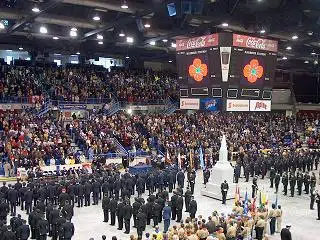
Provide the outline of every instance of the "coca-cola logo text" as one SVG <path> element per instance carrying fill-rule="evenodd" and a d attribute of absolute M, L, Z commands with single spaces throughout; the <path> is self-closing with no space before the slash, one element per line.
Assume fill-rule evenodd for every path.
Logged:
<path fill-rule="evenodd" d="M 265 40 L 263 39 L 253 38 L 249 37 L 246 42 L 246 46 L 249 48 L 262 49 L 266 49 L 266 47 Z"/>
<path fill-rule="evenodd" d="M 206 44 L 206 40 L 205 42 L 206 37 L 201 37 L 194 39 L 190 39 L 188 40 L 186 48 L 188 49 L 195 48 L 200 48 L 205 46 Z"/>

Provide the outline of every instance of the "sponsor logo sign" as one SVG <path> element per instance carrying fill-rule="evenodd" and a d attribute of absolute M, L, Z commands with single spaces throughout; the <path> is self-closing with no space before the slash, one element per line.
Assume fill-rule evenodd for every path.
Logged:
<path fill-rule="evenodd" d="M 278 42 L 274 40 L 259 38 L 248 36 L 236 34 L 233 34 L 233 46 L 239 47 L 243 47 L 248 48 L 262 50 L 266 51 L 277 52 L 278 50 Z"/>
<path fill-rule="evenodd" d="M 271 101 L 269 100 L 250 100 L 250 111 L 271 111 Z"/>
<path fill-rule="evenodd" d="M 203 36 L 187 39 L 176 40 L 176 51 L 188 50 L 200 48 L 204 48 L 218 45 L 218 34 L 213 34 L 209 35 Z"/>
<path fill-rule="evenodd" d="M 249 111 L 249 109 L 250 105 L 249 100 L 235 100 L 227 99 L 227 104 L 226 111 Z"/>
<path fill-rule="evenodd" d="M 185 109 L 196 110 L 200 109 L 200 99 L 194 98 L 180 98 L 180 109 Z"/>

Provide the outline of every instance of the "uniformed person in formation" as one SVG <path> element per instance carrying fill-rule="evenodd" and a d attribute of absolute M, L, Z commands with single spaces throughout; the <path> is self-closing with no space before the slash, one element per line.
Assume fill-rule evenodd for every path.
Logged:
<path fill-rule="evenodd" d="M 270 234 L 273 235 L 275 233 L 276 229 L 276 214 L 275 209 L 276 211 L 276 205 L 274 204 L 272 204 L 272 208 L 269 212 L 268 216 L 270 223 Z"/>
<path fill-rule="evenodd" d="M 259 219 L 256 223 L 255 227 L 256 233 L 256 237 L 258 240 L 262 240 L 263 238 L 263 234 L 265 226 L 265 222 L 264 217 L 265 216 L 261 215 L 260 214 Z"/>
<path fill-rule="evenodd" d="M 253 179 L 252 186 L 252 198 L 255 198 L 258 188 L 257 182 L 257 178 L 256 175 Z"/>
<path fill-rule="evenodd" d="M 221 186 L 222 200 L 222 204 L 226 204 L 226 199 L 229 187 L 227 181 L 225 180 L 222 184 L 221 182 Z"/>
<path fill-rule="evenodd" d="M 278 207 L 275 211 L 276 221 L 277 225 L 276 230 L 277 233 L 280 233 L 281 229 L 282 217 L 282 210 L 280 205 L 278 205 Z"/>
<path fill-rule="evenodd" d="M 279 173 L 277 172 L 275 176 L 275 186 L 276 190 L 275 193 L 278 193 L 278 190 L 281 177 Z"/>
<path fill-rule="evenodd" d="M 317 190 L 311 189 L 311 192 L 310 199 L 311 197 L 310 201 L 311 199 L 310 204 L 310 209 L 313 210 L 314 210 L 314 205 L 316 198 L 317 192 L 318 194 Z"/>
<path fill-rule="evenodd" d="M 284 195 L 287 195 L 288 179 L 288 176 L 286 172 L 285 171 L 282 177 L 282 182 L 284 189 L 283 188 Z"/>
<path fill-rule="evenodd" d="M 195 199 L 194 200 L 194 196 L 191 196 L 191 199 L 189 207 L 190 218 L 193 219 L 195 219 L 196 214 L 197 210 L 197 203 Z"/>

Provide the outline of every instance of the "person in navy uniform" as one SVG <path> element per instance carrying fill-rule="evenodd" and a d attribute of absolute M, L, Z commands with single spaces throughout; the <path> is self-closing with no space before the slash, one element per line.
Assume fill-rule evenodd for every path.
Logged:
<path fill-rule="evenodd" d="M 163 208 L 163 212 L 164 228 L 164 232 L 165 234 L 168 230 L 170 225 L 171 215 L 171 208 L 168 204 L 168 202 L 165 202 L 165 207 Z"/>
<path fill-rule="evenodd" d="M 222 204 L 226 204 L 226 199 L 229 187 L 227 181 L 225 180 L 222 184 L 221 182 L 221 186 L 222 200 Z"/>

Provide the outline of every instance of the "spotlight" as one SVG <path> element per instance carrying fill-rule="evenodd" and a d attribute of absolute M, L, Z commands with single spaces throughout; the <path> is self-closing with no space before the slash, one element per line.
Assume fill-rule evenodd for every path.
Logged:
<path fill-rule="evenodd" d="M 171 63 L 174 61 L 170 60 L 167 62 Z"/>
<path fill-rule="evenodd" d="M 60 38 L 56 36 L 55 37 L 54 35 L 53 40 L 58 40 Z"/>
<path fill-rule="evenodd" d="M 128 42 L 126 43 L 133 43 L 134 41 L 135 40 L 131 37 L 127 37 L 126 41 Z"/>
<path fill-rule="evenodd" d="M 307 60 L 303 62 L 306 64 L 308 64 L 310 62 Z"/>
<path fill-rule="evenodd" d="M 9 49 L 5 51 L 9 52 L 13 52 L 12 51 L 11 49 Z"/>
<path fill-rule="evenodd" d="M 22 51 L 23 49 L 23 47 L 19 47 L 19 50 Z"/>
<path fill-rule="evenodd" d="M 77 32 L 76 31 L 72 31 L 71 29 L 70 34 L 70 36 L 73 37 L 77 37 Z"/>
<path fill-rule="evenodd" d="M 39 13 L 40 11 L 40 9 L 36 6 L 35 5 L 32 9 L 33 12 L 35 13 Z"/>
<path fill-rule="evenodd" d="M 292 38 L 294 40 L 298 39 L 298 36 L 297 35 L 293 35 Z"/>
<path fill-rule="evenodd" d="M 127 108 L 127 113 L 131 115 L 132 113 L 132 109 L 130 107 L 128 110 Z"/>
<path fill-rule="evenodd" d="M 143 26 L 146 28 L 150 28 L 151 26 L 151 25 L 147 23 Z"/>
<path fill-rule="evenodd" d="M 265 29 L 261 29 L 260 32 L 260 34 L 263 34 L 267 31 Z"/>
<path fill-rule="evenodd" d="M 0 29 L 5 29 L 5 25 L 1 22 L 0 23 Z"/>
<path fill-rule="evenodd" d="M 167 42 L 169 41 L 166 39 L 161 40 L 166 43 Z"/>
<path fill-rule="evenodd" d="M 287 58 L 288 57 L 284 56 L 283 55 L 282 60 L 287 60 Z"/>
<path fill-rule="evenodd" d="M 314 51 L 310 54 L 312 55 L 316 55 L 316 53 Z"/>
<path fill-rule="evenodd" d="M 125 37 L 125 34 L 122 30 L 119 34 L 120 37 Z"/>
<path fill-rule="evenodd" d="M 225 22 L 221 24 L 223 27 L 228 27 L 229 26 L 228 23 Z"/>
<path fill-rule="evenodd" d="M 80 52 L 77 52 L 76 55 L 80 55 Z"/>
<path fill-rule="evenodd" d="M 128 59 L 131 57 L 127 56 L 124 58 Z"/>
<path fill-rule="evenodd" d="M 48 32 L 47 28 L 43 26 L 41 26 L 40 29 L 40 33 L 45 34 L 49 33 Z"/>
<path fill-rule="evenodd" d="M 71 27 L 71 31 L 77 32 L 77 28 L 73 27 L 72 29 Z"/>
<path fill-rule="evenodd" d="M 123 9 L 128 9 L 129 7 L 126 0 L 123 0 L 121 7 Z"/>
<path fill-rule="evenodd" d="M 291 46 L 287 46 L 286 49 L 287 50 L 292 50 L 292 47 Z"/>
<path fill-rule="evenodd" d="M 99 41 L 98 43 L 99 45 L 103 45 L 103 41 Z"/>
<path fill-rule="evenodd" d="M 103 36 L 99 34 L 98 33 L 97 38 L 98 40 L 102 40 L 103 38 Z"/>
<path fill-rule="evenodd" d="M 93 18 L 94 21 L 100 21 L 100 17 L 97 15 L 96 14 Z"/>
<path fill-rule="evenodd" d="M 176 43 L 172 43 L 171 46 L 172 48 L 176 48 Z"/>
<path fill-rule="evenodd" d="M 151 41 L 150 44 L 150 45 L 155 46 L 156 44 L 156 42 L 155 41 Z"/>

